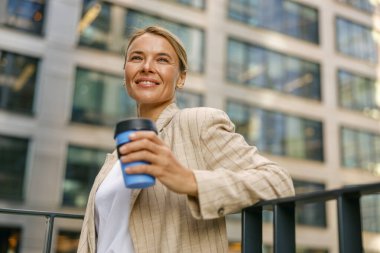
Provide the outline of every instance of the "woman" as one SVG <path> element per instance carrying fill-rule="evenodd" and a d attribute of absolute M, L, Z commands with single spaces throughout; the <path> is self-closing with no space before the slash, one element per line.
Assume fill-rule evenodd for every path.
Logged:
<path fill-rule="evenodd" d="M 131 38 L 127 47 L 125 59 L 125 85 L 128 93 L 137 103 L 138 116 L 152 119 L 156 124 L 159 135 L 146 131 L 136 132 L 130 137 L 133 141 L 120 147 L 121 162 L 144 160 L 151 164 L 131 167 L 125 171 L 130 174 L 144 173 L 153 175 L 157 179 L 155 186 L 139 190 L 132 190 L 124 188 L 120 166 L 115 152 L 107 156 L 105 163 L 95 181 L 90 194 L 82 229 L 78 252 L 132 252 L 136 253 L 147 252 L 228 252 L 228 246 L 224 215 L 236 212 L 261 200 L 289 196 L 294 194 L 292 182 L 288 173 L 277 165 L 260 155 L 255 147 L 247 144 L 241 135 L 234 133 L 234 126 L 223 111 L 209 108 L 195 108 L 179 110 L 175 103 L 175 90 L 183 86 L 186 78 L 187 62 L 186 53 L 180 41 L 168 31 L 159 27 L 148 27 L 136 32 Z"/>

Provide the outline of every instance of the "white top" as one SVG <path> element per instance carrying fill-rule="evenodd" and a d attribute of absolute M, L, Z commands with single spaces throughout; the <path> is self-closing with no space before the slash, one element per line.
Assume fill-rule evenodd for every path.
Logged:
<path fill-rule="evenodd" d="M 97 237 L 97 253 L 117 253 L 121 252 L 126 253 L 134 253 L 131 237 L 128 229 L 129 221 L 131 193 L 132 191 L 124 186 L 123 177 L 119 160 L 117 160 L 112 169 L 101 184 L 95 196 L 95 221 Z"/>

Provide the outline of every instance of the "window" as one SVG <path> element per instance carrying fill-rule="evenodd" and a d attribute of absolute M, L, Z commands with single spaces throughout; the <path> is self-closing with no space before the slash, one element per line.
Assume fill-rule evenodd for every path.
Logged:
<path fill-rule="evenodd" d="M 136 103 L 127 94 L 123 85 L 123 81 L 122 77 L 115 76 L 82 68 L 77 68 L 76 79 L 73 102 L 72 115 L 72 122 L 109 126 L 113 126 L 120 120 L 129 117 L 136 116 Z"/>
<path fill-rule="evenodd" d="M 21 234 L 21 229 L 17 227 L 6 227 L 1 225 L 0 228 L 0 252 L 9 253 L 17 253 L 21 252 L 20 248 Z"/>
<path fill-rule="evenodd" d="M 363 196 L 361 199 L 361 210 L 362 218 L 363 230 L 370 232 L 376 233 L 380 233 L 380 194 L 374 194 L 376 195 L 371 195 Z"/>
<path fill-rule="evenodd" d="M 124 53 L 126 40 L 136 28 L 142 28 L 149 25 L 159 25 L 168 29 L 179 37 L 184 44 L 188 54 L 189 70 L 193 72 L 203 72 L 204 66 L 204 32 L 200 29 L 181 24 L 133 10 L 123 8 L 119 6 L 102 2 L 84 6 L 82 17 L 79 25 L 80 37 L 80 45 L 118 53 Z M 91 23 L 89 21 L 91 17 L 96 17 Z"/>
<path fill-rule="evenodd" d="M 88 196 L 95 178 L 103 163 L 105 159 L 107 151 L 103 150 L 94 149 L 74 146 L 69 146 L 68 153 L 65 178 L 63 188 L 63 199 L 62 206 L 69 206 L 83 208 L 86 206 Z"/>
<path fill-rule="evenodd" d="M 0 2 L 0 25 L 14 28 L 15 29 L 39 35 L 43 33 L 42 32 L 44 22 L 45 0 L 5 0 Z"/>
<path fill-rule="evenodd" d="M 380 134 L 377 134 L 354 129 L 343 127 L 341 130 L 341 148 L 342 156 L 341 163 L 343 167 L 360 169 L 368 171 L 376 175 L 380 175 L 380 156 L 377 154 L 380 154 Z"/>
<path fill-rule="evenodd" d="M 178 3 L 186 6 L 193 7 L 199 9 L 204 9 L 205 7 L 205 1 L 207 0 L 162 0 L 160 1 L 173 2 Z"/>
<path fill-rule="evenodd" d="M 58 233 L 58 235 L 56 247 L 56 253 L 72 253 L 77 252 L 77 248 L 79 243 L 80 231 L 76 231 L 60 230 Z"/>
<path fill-rule="evenodd" d="M 179 108 L 186 108 L 203 106 L 203 96 L 199 94 L 182 90 L 177 90 L 176 93 L 176 104 L 177 104 Z"/>
<path fill-rule="evenodd" d="M 229 18 L 254 26 L 278 32 L 303 40 L 317 44 L 319 43 L 318 24 L 318 11 L 315 9 L 292 1 L 284 0 L 265 0 L 261 1 L 257 0 L 229 0 L 229 8 L 228 12 Z"/>
<path fill-rule="evenodd" d="M 250 87 L 265 88 L 275 90 L 287 94 L 321 101 L 320 66 L 316 63 L 307 61 L 294 57 L 278 53 L 261 47 L 230 39 L 228 43 L 227 78 L 231 82 Z"/>
<path fill-rule="evenodd" d="M 378 3 L 374 2 L 376 1 L 366 0 L 338 0 L 336 1 L 341 2 L 349 5 L 359 10 L 361 10 L 369 13 L 373 13 L 378 7 Z"/>
<path fill-rule="evenodd" d="M 377 97 L 380 92 L 380 84 L 375 81 L 377 80 L 354 74 L 344 70 L 339 70 L 338 73 L 339 95 L 339 102 L 341 107 L 347 108 L 352 110 L 361 111 L 365 114 L 369 116 L 375 117 L 376 114 L 380 113 L 380 101 Z"/>
<path fill-rule="evenodd" d="M 377 42 L 378 32 L 371 29 L 371 28 L 361 25 L 340 17 L 336 18 L 336 41 L 337 49 L 340 53 L 362 60 L 368 61 L 372 63 L 377 63 Z"/>
<path fill-rule="evenodd" d="M 24 56 L 0 50 L 0 108 L 12 112 L 26 114 L 32 114 L 33 112 L 34 95 L 36 87 L 36 75 L 38 67 L 38 60 L 35 58 Z"/>
<path fill-rule="evenodd" d="M 243 135 L 249 144 L 257 146 L 259 150 L 275 155 L 320 161 L 324 161 L 323 150 L 323 128 L 321 122 L 297 117 L 288 115 L 278 112 L 266 110 L 245 105 L 238 102 L 227 101 L 227 112 L 231 119 L 235 124 L 237 132 Z"/>
<path fill-rule="evenodd" d="M 25 174 L 28 149 L 28 140 L 21 138 L 5 136 L 0 135 L 0 186 L 0 199 L 4 199 L 10 201 L 19 201 L 23 200 L 24 188 L 24 180 Z"/>
<path fill-rule="evenodd" d="M 313 226 L 322 227 L 326 227 L 327 224 L 326 219 L 326 209 L 325 202 L 316 202 L 318 203 L 302 204 L 298 204 L 296 207 L 296 220 L 297 224 Z M 293 181 L 296 194 L 308 193 L 312 192 L 321 191 L 325 190 L 325 185 L 317 183 L 297 180 Z"/>

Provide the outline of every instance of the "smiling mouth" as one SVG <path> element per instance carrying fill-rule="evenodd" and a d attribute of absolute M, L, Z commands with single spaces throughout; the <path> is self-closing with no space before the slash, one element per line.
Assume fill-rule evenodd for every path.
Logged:
<path fill-rule="evenodd" d="M 135 82 L 138 86 L 145 87 L 151 87 L 159 85 L 159 82 L 157 82 L 149 80 L 138 80 Z"/>

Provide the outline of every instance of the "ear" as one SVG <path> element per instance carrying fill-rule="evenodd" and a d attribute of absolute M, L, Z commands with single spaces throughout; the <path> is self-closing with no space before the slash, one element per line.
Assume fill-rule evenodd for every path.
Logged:
<path fill-rule="evenodd" d="M 177 81 L 176 87 L 180 89 L 184 87 L 182 86 L 184 86 L 187 72 L 186 71 L 182 71 L 184 72 L 181 72 L 179 77 Z"/>

